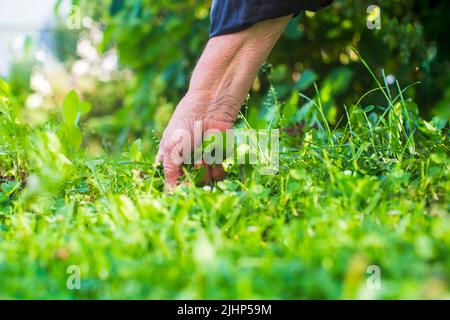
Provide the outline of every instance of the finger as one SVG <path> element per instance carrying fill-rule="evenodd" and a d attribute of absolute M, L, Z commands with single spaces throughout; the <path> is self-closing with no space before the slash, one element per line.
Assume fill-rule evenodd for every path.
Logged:
<path fill-rule="evenodd" d="M 179 179 L 182 175 L 182 171 L 180 166 L 174 163 L 170 159 L 163 158 L 165 159 L 163 163 L 164 168 L 164 172 L 166 187 L 170 190 L 177 186 L 179 183 Z"/>
<path fill-rule="evenodd" d="M 203 161 L 202 165 L 205 169 L 205 173 L 204 182 L 206 184 L 211 184 L 212 180 L 211 169 L 209 165 L 208 165 Z"/>
<path fill-rule="evenodd" d="M 225 179 L 226 175 L 225 171 L 222 165 L 220 164 L 216 165 L 212 165 L 211 168 L 211 175 L 212 181 L 220 181 Z"/>
<path fill-rule="evenodd" d="M 164 172 L 166 183 L 166 187 L 170 190 L 179 184 L 179 179 L 182 175 L 182 168 L 181 170 L 182 162 L 182 157 L 181 152 L 176 144 L 169 152 L 165 152 L 162 157 L 163 161 Z"/>

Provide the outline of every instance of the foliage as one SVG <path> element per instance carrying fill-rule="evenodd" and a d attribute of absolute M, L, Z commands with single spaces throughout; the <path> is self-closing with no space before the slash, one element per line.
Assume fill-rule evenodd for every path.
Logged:
<path fill-rule="evenodd" d="M 348 107 L 336 128 L 331 126 L 324 108 L 327 98 L 335 93 L 328 91 L 325 79 L 320 86 L 312 85 L 317 78 L 311 71 L 300 86 L 311 85 L 316 93 L 313 99 L 295 90 L 284 103 L 280 101 L 275 87 L 271 87 L 259 112 L 249 111 L 237 125 L 258 128 L 276 127 L 281 129 L 280 169 L 277 175 L 261 175 L 258 167 L 244 175 L 241 166 L 233 163 L 229 168 L 228 178 L 210 188 L 197 188 L 191 185 L 180 186 L 171 194 L 164 192 L 160 169 L 153 166 L 150 156 L 142 151 L 141 140 L 136 141 L 118 160 L 105 156 L 87 156 L 81 140 L 79 118 L 89 110 L 88 104 L 81 101 L 75 92 L 70 92 L 61 107 L 61 116 L 38 127 L 31 128 L 21 120 L 21 111 L 5 81 L 0 84 L 0 298 L 370 298 L 449 298 L 450 243 L 449 198 L 449 141 L 446 123 L 437 119 L 427 122 L 419 116 L 419 108 L 398 85 L 387 86 L 374 75 L 376 88 Z M 368 290 L 366 270 L 371 264 L 381 267 L 381 290 Z M 68 268 L 71 264 L 81 268 L 81 290 L 71 290 L 67 288 Z M 365 103 L 368 97 L 378 92 L 385 102 L 375 105 Z M 329 85 L 339 92 L 340 72 Z M 192 172 L 186 172 L 189 180 L 195 178 Z"/>
<path fill-rule="evenodd" d="M 447 42 L 442 30 L 447 30 L 445 14 L 448 10 L 448 3 L 431 4 L 427 1 L 385 1 L 381 3 L 381 30 L 369 30 L 366 25 L 368 5 L 375 4 L 369 1 L 351 0 L 336 0 L 332 6 L 316 14 L 306 13 L 292 20 L 268 61 L 276 67 L 276 77 L 271 79 L 281 97 L 285 98 L 290 92 L 290 88 L 294 85 L 312 95 L 314 88 L 302 87 L 303 77 L 315 72 L 325 82 L 322 87 L 326 86 L 328 79 L 338 76 L 345 80 L 325 108 L 333 125 L 344 111 L 340 106 L 351 103 L 355 97 L 360 96 L 375 84 L 370 78 L 364 77 L 364 70 L 356 63 L 357 59 L 350 47 L 357 47 L 371 65 L 384 66 L 386 74 L 396 74 L 401 83 L 423 82 L 423 87 L 411 89 L 411 94 L 421 106 L 420 113 L 426 115 L 435 114 L 446 116 L 431 107 L 444 97 L 444 92 L 448 86 L 448 76 L 450 68 Z M 161 100 L 177 101 L 186 89 L 189 75 L 208 37 L 210 1 L 198 0 L 182 1 L 141 0 L 90 1 L 76 0 L 86 15 L 92 15 L 105 25 L 105 35 L 102 47 L 117 46 L 122 64 L 131 68 L 138 77 L 135 88 L 128 93 L 133 98 L 129 101 L 143 122 L 155 126 L 158 121 L 153 122 L 154 110 L 158 108 Z M 270 86 L 269 81 L 263 76 L 258 79 L 260 84 L 255 86 L 253 92 L 254 105 L 258 106 Z M 347 80 L 351 76 L 359 80 L 351 83 Z M 374 98 L 370 103 L 377 104 L 378 100 Z M 381 78 L 381 70 L 376 71 Z"/>
<path fill-rule="evenodd" d="M 30 122 L 40 124 L 51 116 L 67 91 L 75 87 L 83 98 L 91 102 L 94 110 L 83 119 L 91 134 L 85 138 L 90 151 L 97 154 L 112 153 L 117 155 L 128 145 L 137 139 L 161 134 L 174 107 L 186 90 L 190 74 L 208 37 L 210 1 L 202 0 L 176 1 L 146 0 L 105 0 L 97 1 L 73 0 L 74 4 L 80 6 L 83 21 L 81 30 L 70 30 L 65 27 L 65 18 L 60 16 L 48 41 L 55 57 L 59 58 L 67 70 L 67 74 L 48 75 L 55 98 L 44 97 L 44 107 L 30 110 L 22 116 Z M 289 100 L 292 88 L 310 96 L 315 94 L 313 82 L 318 81 L 324 113 L 333 128 L 345 113 L 344 105 L 351 105 L 357 98 L 377 85 L 372 78 L 367 77 L 351 47 L 356 47 L 371 65 L 377 66 L 375 73 L 380 77 L 386 75 L 388 80 L 407 84 L 421 82 L 409 89 L 409 94 L 418 104 L 420 114 L 426 118 L 438 115 L 442 121 L 449 119 L 450 74 L 449 51 L 446 39 L 446 14 L 449 4 L 441 1 L 406 1 L 396 0 L 379 3 L 381 10 L 381 30 L 371 30 L 366 27 L 367 8 L 373 2 L 354 0 L 335 0 L 333 5 L 316 14 L 304 13 L 292 20 L 269 59 L 270 64 L 260 73 L 253 86 L 247 109 L 249 115 L 259 115 L 269 88 L 274 87 L 280 100 Z M 89 74 L 81 76 L 74 74 L 74 64 L 90 60 L 76 52 L 76 47 L 86 40 L 107 56 L 116 49 L 120 59 L 120 72 L 111 78 L 105 79 L 95 70 L 104 63 L 98 60 L 89 61 Z M 17 61 L 13 66 L 8 80 L 20 107 L 32 91 L 27 86 L 36 62 Z M 367 104 L 376 106 L 383 103 L 383 96 L 369 94 L 366 98 Z M 150 139 L 142 139 L 145 153 L 151 153 L 155 146 Z M 86 20 L 96 28 L 85 27 Z M 63 1 L 57 1 L 55 13 Z"/>

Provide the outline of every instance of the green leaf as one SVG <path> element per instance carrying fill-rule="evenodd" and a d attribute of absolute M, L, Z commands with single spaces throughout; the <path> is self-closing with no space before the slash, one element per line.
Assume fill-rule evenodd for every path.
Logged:
<path fill-rule="evenodd" d="M 89 102 L 85 101 L 82 101 L 80 105 L 80 114 L 81 116 L 86 114 L 90 112 L 92 110 L 92 106 Z"/>
<path fill-rule="evenodd" d="M 129 155 L 130 159 L 138 162 L 142 160 L 142 143 L 141 139 L 136 139 L 138 140 L 134 141 L 130 147 Z"/>
<path fill-rule="evenodd" d="M 76 91 L 72 90 L 66 96 L 63 102 L 62 111 L 64 119 L 64 123 L 68 126 L 73 126 L 73 127 L 77 126 L 80 114 L 80 100 Z"/>
<path fill-rule="evenodd" d="M 78 127 L 74 126 L 65 126 L 66 138 L 67 142 L 72 149 L 76 150 L 81 146 L 82 142 L 82 136 L 81 131 Z"/>
<path fill-rule="evenodd" d="M 300 91 L 307 89 L 312 83 L 318 79 L 318 77 L 316 73 L 310 69 L 306 69 L 301 73 L 301 77 L 300 78 L 295 85 L 295 90 Z"/>
<path fill-rule="evenodd" d="M 298 93 L 294 92 L 293 92 L 291 96 L 284 106 L 283 109 L 283 114 L 285 118 L 286 118 L 288 123 L 291 123 L 298 109 L 298 105 L 299 97 Z"/>
<path fill-rule="evenodd" d="M 421 132 L 427 136 L 431 137 L 435 137 L 440 135 L 440 130 L 436 128 L 430 123 L 424 120 L 421 120 L 420 122 L 419 129 Z"/>
<path fill-rule="evenodd" d="M 374 108 L 374 106 L 372 105 L 365 107 L 364 110 L 365 113 L 372 111 Z"/>
<path fill-rule="evenodd" d="M 373 105 L 369 105 L 371 106 L 368 106 L 363 109 L 359 108 L 354 111 L 355 114 L 364 113 L 366 113 L 372 111 L 375 107 Z"/>
<path fill-rule="evenodd" d="M 10 88 L 8 84 L 3 80 L 0 77 L 0 95 L 2 95 L 8 97 L 9 97 L 10 93 Z"/>
<path fill-rule="evenodd" d="M 345 91 L 349 87 L 351 79 L 353 75 L 353 71 L 347 67 L 338 67 L 333 70 L 322 83 L 322 92 L 326 92 L 329 96 L 335 96 Z"/>
<path fill-rule="evenodd" d="M 9 113 L 7 108 L 0 102 L 0 113 L 2 113 L 6 115 L 10 114 Z"/>
<path fill-rule="evenodd" d="M 11 194 L 12 194 L 20 187 L 20 183 L 16 181 L 12 181 L 0 185 L 0 203 L 1 203 L 9 198 Z"/>
<path fill-rule="evenodd" d="M 204 166 L 200 166 L 198 169 L 194 169 L 192 176 L 193 181 L 196 186 L 200 186 L 204 184 L 206 175 L 206 170 Z"/>
<path fill-rule="evenodd" d="M 305 32 L 298 27 L 299 21 L 299 17 L 297 17 L 295 18 L 290 20 L 285 30 L 284 35 L 287 39 L 293 40 L 297 40 L 303 36 L 304 33 Z"/>
<path fill-rule="evenodd" d="M 222 190 L 227 191 L 234 191 L 238 189 L 239 187 L 239 185 L 235 182 L 237 181 L 227 180 L 229 179 L 221 181 L 220 180 L 217 184 L 217 187 Z"/>

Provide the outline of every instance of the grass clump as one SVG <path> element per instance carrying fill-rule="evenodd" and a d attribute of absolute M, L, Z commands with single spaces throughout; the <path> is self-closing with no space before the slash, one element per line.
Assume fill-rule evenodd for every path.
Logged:
<path fill-rule="evenodd" d="M 210 298 L 449 298 L 450 243 L 448 161 L 449 144 L 445 121 L 428 122 L 419 117 L 418 107 L 398 85 L 391 92 L 382 81 L 370 94 L 382 93 L 386 98 L 385 106 L 364 106 L 364 97 L 354 105 L 347 107 L 338 126 L 331 127 L 326 120 L 318 89 L 314 100 L 304 96 L 306 104 L 298 110 L 298 97 L 283 104 L 276 99 L 276 93 L 272 90 L 267 104 L 274 110 L 271 120 L 258 125 L 281 128 L 280 168 L 277 175 L 261 175 L 258 166 L 243 171 L 239 165 L 230 165 L 228 179 L 218 183 L 211 189 L 181 186 L 172 195 L 163 192 L 163 178 L 148 156 L 142 154 L 138 140 L 118 159 L 107 157 L 88 157 L 83 150 L 79 121 L 91 108 L 72 91 L 62 106 L 62 119 L 33 129 L 20 120 L 20 109 L 10 94 L 6 83 L 1 82 L 0 99 L 0 298 Z M 68 268 L 74 265 L 80 268 L 81 290 L 68 289 Z M 372 265 L 381 269 L 381 287 L 373 290 L 369 285 Z M 241 121 L 237 126 L 248 126 L 249 122 Z"/>

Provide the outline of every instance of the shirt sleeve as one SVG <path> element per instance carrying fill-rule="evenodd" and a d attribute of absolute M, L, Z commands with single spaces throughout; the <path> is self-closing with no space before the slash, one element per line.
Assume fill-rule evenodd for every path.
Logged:
<path fill-rule="evenodd" d="M 276 18 L 292 14 L 295 16 L 302 10 L 315 11 L 319 10 L 331 4 L 334 0 L 213 0 L 210 16 L 211 22 L 210 37 L 236 32 L 244 29 L 256 23 L 264 20 Z"/>

